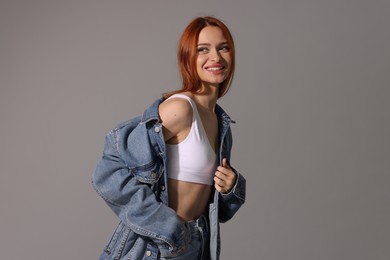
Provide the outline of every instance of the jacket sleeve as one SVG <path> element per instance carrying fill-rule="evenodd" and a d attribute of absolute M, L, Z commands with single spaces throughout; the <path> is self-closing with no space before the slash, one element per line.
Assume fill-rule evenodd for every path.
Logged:
<path fill-rule="evenodd" d="M 233 142 L 232 133 L 230 127 L 226 133 L 225 140 L 225 145 L 223 151 L 227 153 L 222 154 L 222 158 L 226 157 L 228 161 L 229 165 L 237 176 L 236 182 L 230 192 L 226 193 L 219 193 L 219 205 L 218 203 L 219 211 L 219 222 L 223 223 L 231 219 L 234 215 L 245 202 L 246 194 L 246 181 L 244 177 L 235 169 L 230 165 L 231 153 Z"/>
<path fill-rule="evenodd" d="M 237 177 L 236 182 L 232 189 L 229 193 L 219 193 L 220 197 L 219 208 L 219 213 L 220 211 L 219 218 L 220 222 L 223 223 L 231 219 L 234 215 L 245 202 L 246 192 L 246 181 L 244 177 L 238 172 L 233 168 L 232 168 L 235 173 Z"/>
<path fill-rule="evenodd" d="M 148 237 L 154 241 L 158 246 L 168 247 L 171 252 L 180 252 L 188 243 L 189 239 L 189 235 L 184 223 L 181 222 L 174 210 L 157 200 L 154 193 L 148 184 L 138 181 L 121 157 L 115 143 L 115 137 L 112 131 L 106 135 L 106 140 L 102 157 L 98 163 L 95 171 L 92 176 L 92 183 L 95 189 L 120 219 L 124 223 L 136 233 L 142 236 Z"/>

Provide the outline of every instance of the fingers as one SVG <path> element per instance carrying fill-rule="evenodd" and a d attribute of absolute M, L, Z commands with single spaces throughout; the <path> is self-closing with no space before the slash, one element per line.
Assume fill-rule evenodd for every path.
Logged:
<path fill-rule="evenodd" d="M 215 187 L 218 192 L 222 192 L 224 193 L 229 192 L 232 188 L 235 182 L 236 176 L 232 169 L 227 165 L 227 161 L 224 157 L 221 164 L 222 165 L 217 167 L 217 172 L 216 170 L 214 180 L 215 183 Z"/>
<path fill-rule="evenodd" d="M 229 176 L 228 177 L 224 174 L 220 172 L 216 172 L 214 179 L 214 185 L 217 191 L 220 192 L 225 193 L 229 192 L 232 188 L 234 183 L 234 179 Z"/>
<path fill-rule="evenodd" d="M 215 182 L 214 186 L 217 191 L 221 193 L 227 193 L 227 191 L 225 191 L 225 189 L 217 184 Z"/>
<path fill-rule="evenodd" d="M 215 172 L 214 181 L 220 185 L 226 184 L 230 184 L 234 180 L 235 176 L 234 172 L 226 170 L 224 172 L 216 170 L 218 171 Z"/>
<path fill-rule="evenodd" d="M 215 188 L 218 192 L 222 192 L 223 193 L 228 192 L 228 190 L 226 186 L 226 184 L 224 180 L 219 178 L 216 175 L 214 178 L 214 184 Z"/>
<path fill-rule="evenodd" d="M 222 163 L 222 167 L 225 167 L 226 169 L 227 165 L 227 159 L 225 158 L 223 158 Z"/>
<path fill-rule="evenodd" d="M 217 171 L 219 171 L 225 174 L 228 174 L 231 170 L 231 169 L 227 163 L 227 159 L 225 158 L 224 157 L 221 164 L 222 165 L 217 167 Z"/>

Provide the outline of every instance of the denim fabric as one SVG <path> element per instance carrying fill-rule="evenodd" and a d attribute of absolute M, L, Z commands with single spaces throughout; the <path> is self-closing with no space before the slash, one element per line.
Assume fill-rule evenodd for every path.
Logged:
<path fill-rule="evenodd" d="M 162 132 L 162 127 L 158 112 L 158 106 L 163 100 L 162 98 L 155 101 L 143 114 L 119 125 L 107 134 L 102 157 L 97 164 L 95 171 L 92 176 L 92 184 L 97 192 L 120 219 L 120 222 L 102 254 L 100 259 L 157 259 L 160 251 L 168 251 L 171 257 L 178 256 L 185 251 L 191 240 L 191 235 L 185 223 L 181 222 L 174 210 L 168 207 L 168 200 L 165 144 Z M 219 223 L 230 219 L 245 201 L 245 178 L 234 169 L 237 176 L 236 184 L 228 194 L 221 194 L 215 191 L 209 207 L 210 243 L 210 259 L 219 259 L 220 245 Z M 219 122 L 219 133 L 220 147 L 219 160 L 226 158 L 230 161 L 230 154 L 232 146 L 232 137 L 230 127 L 232 121 L 226 113 L 217 104 L 216 111 Z"/>
<path fill-rule="evenodd" d="M 161 260 L 210 260 L 209 243 L 209 238 L 210 232 L 207 218 L 204 216 L 202 216 L 196 220 L 192 220 L 185 223 L 191 235 L 191 239 L 190 243 L 184 252 L 180 255 L 176 257 L 164 257 L 164 252 L 160 252 Z"/>

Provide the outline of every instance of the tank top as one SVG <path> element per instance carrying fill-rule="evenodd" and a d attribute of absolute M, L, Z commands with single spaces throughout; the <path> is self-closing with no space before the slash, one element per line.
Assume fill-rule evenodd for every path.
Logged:
<path fill-rule="evenodd" d="M 168 178 L 183 181 L 203 184 L 212 185 L 217 163 L 217 157 L 211 146 L 204 128 L 195 102 L 189 97 L 183 94 L 175 94 L 168 98 L 183 98 L 189 101 L 193 112 L 191 129 L 188 135 L 184 140 L 177 144 L 166 144 L 167 162 L 167 168 Z"/>

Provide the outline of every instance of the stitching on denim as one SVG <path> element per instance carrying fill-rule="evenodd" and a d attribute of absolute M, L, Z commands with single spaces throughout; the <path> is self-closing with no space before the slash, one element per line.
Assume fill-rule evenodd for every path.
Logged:
<path fill-rule="evenodd" d="M 114 249 L 117 242 L 121 235 L 121 234 L 123 231 L 124 226 L 120 223 L 116 228 L 110 239 L 107 244 L 105 250 L 108 254 L 111 254 L 113 249 Z"/>
<path fill-rule="evenodd" d="M 166 243 L 172 248 L 174 248 L 173 243 L 173 241 L 171 241 L 167 238 L 156 233 L 152 232 L 151 232 L 131 223 L 127 218 L 127 220 L 129 223 L 129 227 L 133 230 L 145 235 L 149 237 L 152 237 L 160 240 Z"/>
<path fill-rule="evenodd" d="M 139 237 L 138 237 L 134 243 L 134 244 L 131 249 L 129 253 L 129 257 L 128 259 L 130 260 L 132 257 L 135 251 L 139 244 L 141 239 L 143 238 Z"/>
<path fill-rule="evenodd" d="M 121 256 L 123 252 L 124 247 L 128 239 L 129 233 L 130 233 L 130 229 L 128 227 L 121 236 L 121 237 L 123 236 L 122 240 L 120 241 L 120 245 L 118 249 L 118 253 L 116 257 L 115 256 L 115 260 L 120 260 Z"/>

